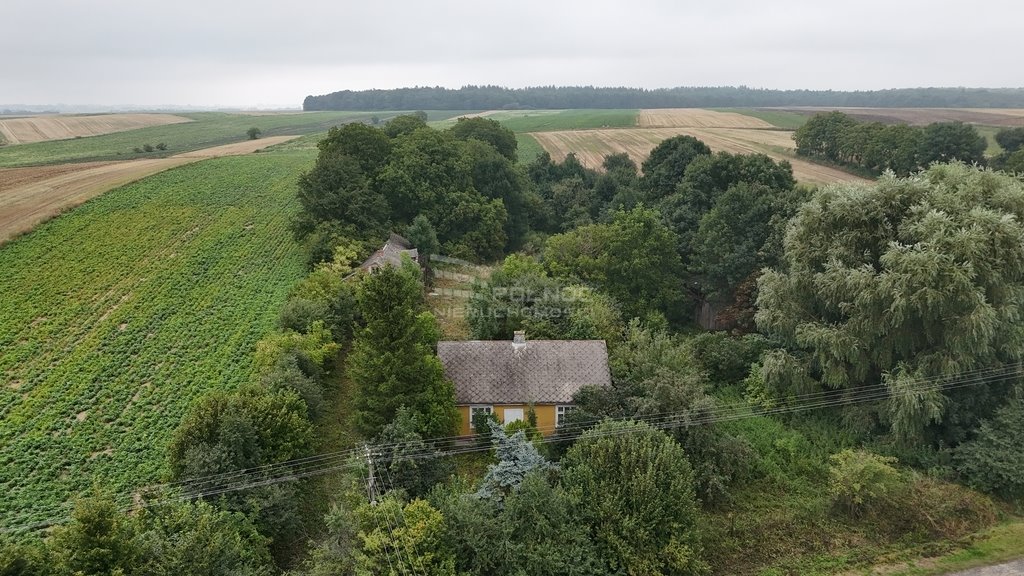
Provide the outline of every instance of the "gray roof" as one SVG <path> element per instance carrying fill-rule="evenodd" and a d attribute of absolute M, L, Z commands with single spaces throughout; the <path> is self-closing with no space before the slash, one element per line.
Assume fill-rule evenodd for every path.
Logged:
<path fill-rule="evenodd" d="M 410 242 L 402 236 L 392 233 L 384 245 L 370 256 L 359 268 L 367 270 L 377 266 L 391 265 L 397 268 L 401 266 L 402 254 L 408 255 L 414 261 L 418 262 L 418 250 L 412 247 Z"/>
<path fill-rule="evenodd" d="M 520 345 L 513 345 L 513 341 L 443 341 L 438 343 L 438 355 L 444 367 L 445 375 L 454 382 L 457 404 L 547 403 L 558 404 L 571 403 L 573 394 L 584 386 L 611 386 L 606 345 L 603 340 L 532 340 Z"/>

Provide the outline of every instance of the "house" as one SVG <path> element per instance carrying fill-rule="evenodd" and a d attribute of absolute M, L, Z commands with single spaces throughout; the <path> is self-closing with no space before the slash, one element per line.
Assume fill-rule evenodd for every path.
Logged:
<path fill-rule="evenodd" d="M 397 268 L 401 266 L 402 258 L 403 255 L 408 255 L 413 262 L 419 263 L 419 257 L 418 250 L 405 238 L 392 232 L 385 244 L 360 265 L 359 270 L 363 270 L 369 272 L 373 272 L 384 266 L 391 265 Z"/>
<path fill-rule="evenodd" d="M 456 401 L 461 418 L 460 435 L 473 434 L 472 421 L 477 414 L 492 414 L 503 424 L 525 419 L 531 406 L 536 413 L 538 429 L 547 435 L 561 424 L 568 411 L 572 409 L 572 397 L 582 386 L 611 386 L 606 343 L 602 340 L 527 340 L 524 332 L 516 332 L 513 341 L 443 341 L 438 343 L 438 354 L 446 376 L 454 382 Z"/>

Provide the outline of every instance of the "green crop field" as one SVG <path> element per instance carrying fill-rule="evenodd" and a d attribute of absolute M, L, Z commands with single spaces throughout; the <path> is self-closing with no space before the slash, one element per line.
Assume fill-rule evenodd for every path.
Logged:
<path fill-rule="evenodd" d="M 519 163 L 526 164 L 533 162 L 544 150 L 534 137 L 524 133 L 516 134 L 517 146 L 517 158 Z"/>
<path fill-rule="evenodd" d="M 0 529 L 61 515 L 67 498 L 97 485 L 123 496 L 135 487 L 161 479 L 167 441 L 190 402 L 208 390 L 235 388 L 253 378 L 251 359 L 256 342 L 272 329 L 288 289 L 305 273 L 303 253 L 286 227 L 297 206 L 295 191 L 297 175 L 311 166 L 316 154 L 308 151 L 286 151 L 210 160 L 168 171 L 108 193 L 0 248 L 0 443 Z"/>
<path fill-rule="evenodd" d="M 313 112 L 254 115 L 212 112 L 177 114 L 190 118 L 193 122 L 151 127 L 90 137 L 0 147 L 0 168 L 32 165 L 101 160 L 117 160 L 159 157 L 246 140 L 249 127 L 260 127 L 263 136 L 307 134 L 323 132 L 336 125 L 353 121 L 369 121 L 374 117 L 383 120 L 402 112 Z M 168 150 L 137 153 L 133 150 L 148 144 L 154 146 L 160 143 L 166 144 Z M 428 112 L 428 116 L 438 119 L 448 118 L 459 112 Z"/>

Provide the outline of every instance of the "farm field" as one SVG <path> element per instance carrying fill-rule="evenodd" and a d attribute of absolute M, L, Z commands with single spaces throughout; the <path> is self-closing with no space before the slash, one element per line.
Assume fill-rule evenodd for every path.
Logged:
<path fill-rule="evenodd" d="M 818 107 L 789 107 L 785 108 L 764 108 L 758 110 L 771 111 L 775 110 L 798 113 L 810 116 L 818 113 L 836 110 L 862 120 L 889 123 L 901 122 L 916 125 L 924 125 L 935 122 L 959 121 L 973 124 L 1002 127 L 1017 127 L 1024 126 L 1024 109 L 936 108 L 869 108 L 847 107 L 828 108 Z"/>
<path fill-rule="evenodd" d="M 727 112 L 704 109 L 647 109 L 639 112 L 637 125 L 642 128 L 674 128 L 678 127 L 697 128 L 741 128 L 773 130 L 777 128 L 772 124 L 756 117 L 733 112 Z"/>
<path fill-rule="evenodd" d="M 86 137 L 156 126 L 188 122 L 193 120 L 172 114 L 144 113 L 133 114 L 67 115 L 47 115 L 0 119 L 0 133 L 8 145 L 24 144 L 52 140 Z"/>
<path fill-rule="evenodd" d="M 302 135 L 323 132 L 336 125 L 353 121 L 369 121 L 374 117 L 384 119 L 399 113 L 393 112 L 324 112 L 274 113 L 259 115 L 236 113 L 205 112 L 180 114 L 192 122 L 157 126 L 78 139 L 49 141 L 0 147 L 0 168 L 75 162 L 159 158 L 210 147 L 247 140 L 246 131 L 251 127 L 260 127 L 264 138 L 283 135 Z M 134 152 L 147 144 L 154 146 L 160 143 L 166 144 L 167 151 Z M 459 113 L 454 112 L 427 112 L 435 119 L 444 119 Z"/>
<path fill-rule="evenodd" d="M 787 160 L 792 164 L 795 177 L 801 182 L 809 184 L 824 184 L 840 181 L 863 181 L 864 179 L 846 172 L 795 158 L 790 131 L 742 128 L 697 128 L 677 127 L 673 128 L 650 128 L 540 132 L 531 134 L 554 159 L 561 161 L 570 152 L 575 153 L 582 164 L 591 168 L 599 168 L 606 155 L 625 152 L 639 165 L 656 145 L 667 138 L 679 135 L 691 135 L 705 142 L 712 150 L 744 154 L 763 153 L 780 160 Z"/>
<path fill-rule="evenodd" d="M 0 244 L 32 229 L 40 223 L 111 189 L 165 170 L 207 158 L 250 153 L 292 139 L 296 136 L 279 136 L 252 140 L 184 153 L 170 157 L 116 162 L 79 163 L 7 169 L 0 169 Z"/>
<path fill-rule="evenodd" d="M 236 388 L 252 378 L 251 356 L 256 342 L 272 329 L 289 287 L 305 273 L 304 254 L 286 227 L 297 206 L 295 184 L 298 174 L 311 167 L 315 155 L 304 150 L 212 159 L 176 168 L 112 191 L 0 248 L 0 391 L 0 525 L 5 528 L 64 515 L 68 498 L 97 484 L 124 497 L 137 486 L 159 480 L 163 469 L 166 443 L 190 402 L 208 390 Z"/>

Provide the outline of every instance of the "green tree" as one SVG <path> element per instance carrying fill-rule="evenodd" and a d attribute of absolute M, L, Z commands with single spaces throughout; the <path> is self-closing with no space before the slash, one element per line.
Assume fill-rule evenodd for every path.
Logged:
<path fill-rule="evenodd" d="M 52 553 L 52 569 L 56 574 L 67 575 L 121 576 L 135 572 L 139 566 L 139 550 L 133 539 L 133 530 L 129 520 L 112 499 L 97 494 L 76 502 L 70 523 L 58 529 L 48 544 Z"/>
<path fill-rule="evenodd" d="M 798 154 L 826 159 L 835 162 L 842 161 L 842 144 L 846 133 L 857 125 L 856 120 L 841 112 L 835 111 L 833 112 L 817 114 L 795 131 L 794 138 Z"/>
<path fill-rule="evenodd" d="M 698 516 L 692 471 L 683 449 L 671 438 L 645 424 L 630 422 L 607 422 L 584 434 L 562 460 L 562 481 L 579 517 L 589 528 L 598 554 L 609 571 L 630 574 L 705 574 L 709 566 L 703 561 L 697 526 Z"/>
<path fill-rule="evenodd" d="M 1024 407 L 1018 401 L 1000 408 L 993 417 L 982 422 L 972 439 L 960 445 L 954 453 L 954 461 L 957 470 L 970 486 L 985 492 L 997 494 L 1006 498 L 1024 499 Z"/>
<path fill-rule="evenodd" d="M 245 132 L 250 140 L 254 140 L 259 138 L 262 133 L 261 129 L 257 127 L 251 127 Z"/>
<path fill-rule="evenodd" d="M 934 162 L 949 162 L 955 160 L 984 165 L 985 161 L 984 153 L 987 147 L 987 142 L 984 137 L 980 135 L 974 126 L 960 122 L 944 122 L 931 124 L 925 127 L 920 145 L 919 159 L 921 165 L 926 166 Z"/>
<path fill-rule="evenodd" d="M 896 458 L 879 456 L 865 451 L 856 451 L 848 449 L 830 456 L 829 477 L 829 491 L 835 505 L 854 518 L 860 517 L 869 511 L 876 510 L 889 504 L 908 483 L 901 473 L 895 468 Z"/>
<path fill-rule="evenodd" d="M 330 149 L 321 152 L 313 169 L 300 178 L 298 196 L 302 210 L 295 218 L 292 225 L 297 237 L 301 239 L 309 237 L 321 224 L 335 224 L 342 234 L 350 238 L 361 239 L 385 235 L 390 223 L 390 210 L 386 199 L 371 187 L 372 175 L 364 171 L 358 158 Z M 328 254 L 319 259 L 328 260 Z"/>
<path fill-rule="evenodd" d="M 455 557 L 444 538 L 444 519 L 442 513 L 423 500 L 416 500 L 404 505 L 392 495 L 375 504 L 365 504 L 356 511 L 360 526 L 361 553 L 357 559 L 359 574 L 385 574 L 389 576 L 398 576 L 404 574 L 423 574 L 429 576 L 454 576 Z"/>
<path fill-rule="evenodd" d="M 481 117 L 466 118 L 461 116 L 453 127 L 448 129 L 457 139 L 462 140 L 475 139 L 489 144 L 499 153 L 513 163 L 516 162 L 517 141 L 514 132 L 506 128 L 496 121 L 492 119 Z"/>
<path fill-rule="evenodd" d="M 418 114 L 406 115 L 397 116 L 386 122 L 383 128 L 384 133 L 389 137 L 393 139 L 409 134 L 421 129 L 427 128 L 425 113 L 422 117 Z"/>
<path fill-rule="evenodd" d="M 477 497 L 501 502 L 511 492 L 517 489 L 528 474 L 548 471 L 553 467 L 537 450 L 535 446 L 528 440 L 525 431 L 521 430 L 510 435 L 496 422 L 489 422 L 491 440 L 495 450 L 496 463 L 490 465 L 476 493 Z"/>
<path fill-rule="evenodd" d="M 651 152 L 642 165 L 643 176 L 640 181 L 640 186 L 644 194 L 643 199 L 649 202 L 656 201 L 673 193 L 684 175 L 688 166 L 699 156 L 712 154 L 710 148 L 699 140 L 691 136 L 682 135 L 666 139 L 657 145 Z"/>
<path fill-rule="evenodd" d="M 652 313 L 660 313 L 677 322 L 686 316 L 682 288 L 682 264 L 674 248 L 678 244 L 675 236 L 662 222 L 658 212 L 640 206 L 630 211 L 615 211 L 609 224 L 595 224 L 582 227 L 567 233 L 550 237 L 544 252 L 544 264 L 554 277 L 580 280 L 605 292 L 621 304 L 625 317 L 643 317 Z"/>
<path fill-rule="evenodd" d="M 1024 184 L 1011 177 L 958 164 L 936 165 L 914 178 L 883 177 L 875 186 L 834 186 L 819 190 L 800 209 L 786 237 L 782 269 L 764 273 L 759 284 L 757 324 L 765 332 L 789 348 L 766 359 L 763 374 L 767 385 L 781 396 L 814 388 L 809 378 L 817 378 L 826 388 L 855 390 L 859 387 L 887 383 L 890 393 L 881 417 L 901 439 L 919 438 L 926 430 L 930 439 L 955 445 L 1001 402 L 1011 384 L 997 381 L 958 390 L 919 389 L 917 381 L 949 377 L 971 370 L 1019 362 L 1024 354 L 1024 333 L 1020 329 L 1018 310 L 1024 295 L 1024 249 L 1018 239 L 1024 235 Z"/>
<path fill-rule="evenodd" d="M 452 383 L 444 378 L 442 366 L 433 351 L 438 338 L 436 322 L 430 312 L 423 312 L 423 290 L 416 271 L 388 266 L 368 275 L 359 286 L 358 299 L 363 327 L 357 331 L 348 361 L 348 374 L 355 387 L 356 426 L 365 437 L 374 437 L 393 419 L 402 405 L 410 408 L 416 415 L 421 428 L 418 432 L 425 437 L 447 436 L 455 432 L 458 416 L 454 402 L 454 389 Z"/>
<path fill-rule="evenodd" d="M 393 421 L 386 425 L 374 440 L 374 445 L 379 446 L 376 456 L 376 462 L 386 470 L 387 481 L 391 488 L 402 490 L 411 497 L 424 497 L 430 489 L 450 476 L 453 471 L 451 459 L 445 457 L 432 445 L 425 443 L 418 430 L 422 429 L 417 416 L 412 410 L 403 406 L 398 411 Z"/>
<path fill-rule="evenodd" d="M 1006 153 L 1014 153 L 1024 147 L 1024 127 L 1019 127 L 1015 128 L 1007 128 L 999 130 L 995 135 L 995 140 L 1003 149 Z"/>
<path fill-rule="evenodd" d="M 426 216 L 420 214 L 413 219 L 412 223 L 406 231 L 406 235 L 412 245 L 417 248 L 420 254 L 420 259 L 424 261 L 428 261 L 431 255 L 440 254 L 440 244 L 435 230 Z"/>

